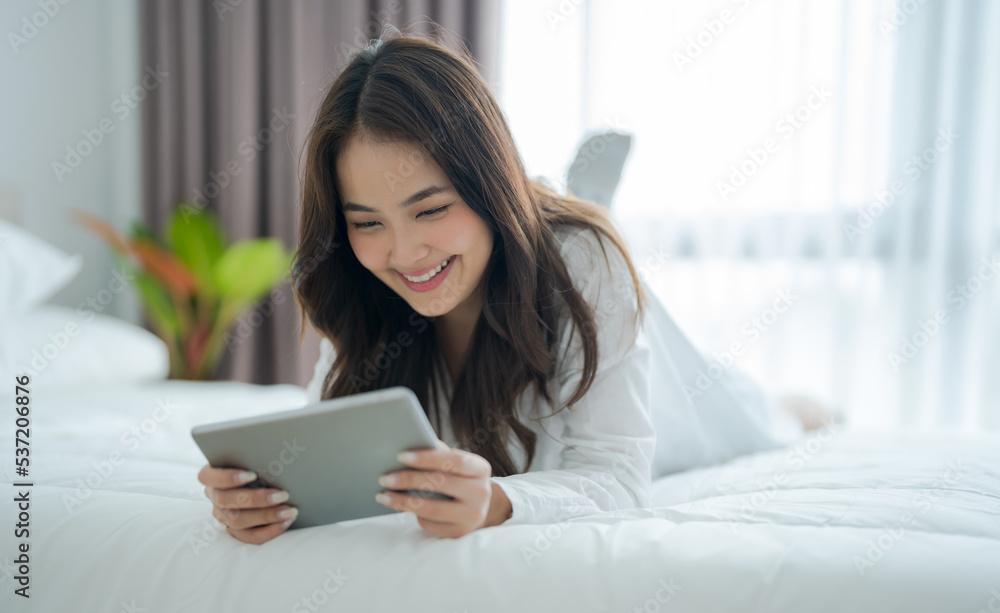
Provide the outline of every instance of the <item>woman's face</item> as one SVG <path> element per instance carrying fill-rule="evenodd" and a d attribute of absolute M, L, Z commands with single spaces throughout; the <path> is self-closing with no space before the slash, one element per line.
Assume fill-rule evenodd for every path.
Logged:
<path fill-rule="evenodd" d="M 350 139 L 337 161 L 336 171 L 339 191 L 343 204 L 349 242 L 359 262 L 410 304 L 415 311 L 426 317 L 437 317 L 455 311 L 477 318 L 480 308 L 477 290 L 493 248 L 493 235 L 488 225 L 461 199 L 448 178 L 435 162 L 410 143 L 378 144 L 356 137 Z"/>

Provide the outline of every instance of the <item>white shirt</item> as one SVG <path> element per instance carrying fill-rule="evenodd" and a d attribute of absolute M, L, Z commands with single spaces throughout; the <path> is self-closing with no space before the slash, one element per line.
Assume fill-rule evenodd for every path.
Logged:
<path fill-rule="evenodd" d="M 603 252 L 594 233 L 588 230 L 557 228 L 556 235 L 562 242 L 560 249 L 575 288 L 594 309 L 598 340 L 598 366 L 594 381 L 582 400 L 552 416 L 533 420 L 553 411 L 530 386 L 517 402 L 520 420 L 537 434 L 535 456 L 528 473 L 491 478 L 508 496 L 514 513 L 505 523 L 547 523 L 600 512 L 647 507 L 652 476 L 721 461 L 739 454 L 779 445 L 769 433 L 766 404 L 752 388 L 738 389 L 727 375 L 711 380 L 712 385 L 689 396 L 683 385 L 694 386 L 697 369 L 705 369 L 707 364 L 672 321 L 654 294 L 644 285 L 647 297 L 645 321 L 637 322 L 637 302 L 629 271 L 620 252 L 605 240 Z M 566 318 L 559 332 L 557 374 L 550 383 L 550 394 L 561 403 L 573 394 L 582 375 L 583 355 L 578 334 L 568 338 L 571 322 Z M 313 378 L 308 387 L 309 402 L 318 402 L 322 383 L 334 360 L 333 344 L 324 337 Z M 439 438 L 451 447 L 458 447 L 445 418 Z M 523 466 L 524 455 L 518 442 L 512 442 L 509 450 L 516 466 Z M 445 374 L 446 390 L 454 386 L 449 375 Z M 438 399 L 438 406 L 446 407 L 447 399 Z"/>

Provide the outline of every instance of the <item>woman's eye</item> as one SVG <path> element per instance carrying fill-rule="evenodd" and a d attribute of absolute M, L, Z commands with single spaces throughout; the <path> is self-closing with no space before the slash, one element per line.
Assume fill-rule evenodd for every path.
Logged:
<path fill-rule="evenodd" d="M 437 208 L 428 210 L 423 212 L 422 214 L 425 215 L 432 215 L 443 211 L 449 207 L 451 205 L 446 205 Z"/>
<path fill-rule="evenodd" d="M 358 230 L 373 229 L 378 222 L 370 221 L 372 222 L 360 222 L 351 224 Z M 449 208 L 450 204 L 424 211 L 418 215 L 435 215 Z"/>

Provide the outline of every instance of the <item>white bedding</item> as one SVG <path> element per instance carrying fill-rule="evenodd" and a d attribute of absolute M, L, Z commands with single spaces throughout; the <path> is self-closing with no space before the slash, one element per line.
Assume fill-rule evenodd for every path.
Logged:
<path fill-rule="evenodd" d="M 305 391 L 299 387 L 168 381 L 129 387 L 49 389 L 32 394 L 31 604 L 13 595 L 13 422 L 12 411 L 0 424 L 4 489 L 0 533 L 0 610 L 52 612 L 285 611 L 433 611 L 438 612 L 545 611 L 808 612 L 849 611 L 1000 611 L 1000 436 L 974 438 L 955 435 L 879 435 L 829 430 L 803 438 L 798 448 L 745 456 L 723 465 L 671 475 L 654 483 L 654 509 L 610 513 L 543 526 L 503 526 L 481 530 L 456 540 L 440 540 L 423 532 L 408 513 L 291 531 L 259 547 L 236 542 L 214 520 L 195 474 L 204 461 L 188 432 L 196 424 L 305 404 Z M 0 395 L 9 407 L 11 394 Z"/>

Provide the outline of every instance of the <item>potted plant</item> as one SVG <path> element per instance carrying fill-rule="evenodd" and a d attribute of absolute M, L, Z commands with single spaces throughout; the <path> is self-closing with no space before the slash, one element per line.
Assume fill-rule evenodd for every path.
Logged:
<path fill-rule="evenodd" d="M 173 213 L 162 239 L 140 222 L 134 220 L 127 236 L 103 220 L 83 212 L 75 212 L 78 222 L 105 240 L 111 248 L 118 264 L 131 272 L 145 311 L 157 334 L 168 346 L 170 358 L 170 377 L 175 378 L 205 380 L 213 377 L 222 358 L 226 335 L 237 319 L 271 289 L 289 275 L 292 256 L 277 238 L 261 238 L 229 244 L 216 218 L 211 212 L 190 203 L 183 203 Z"/>

